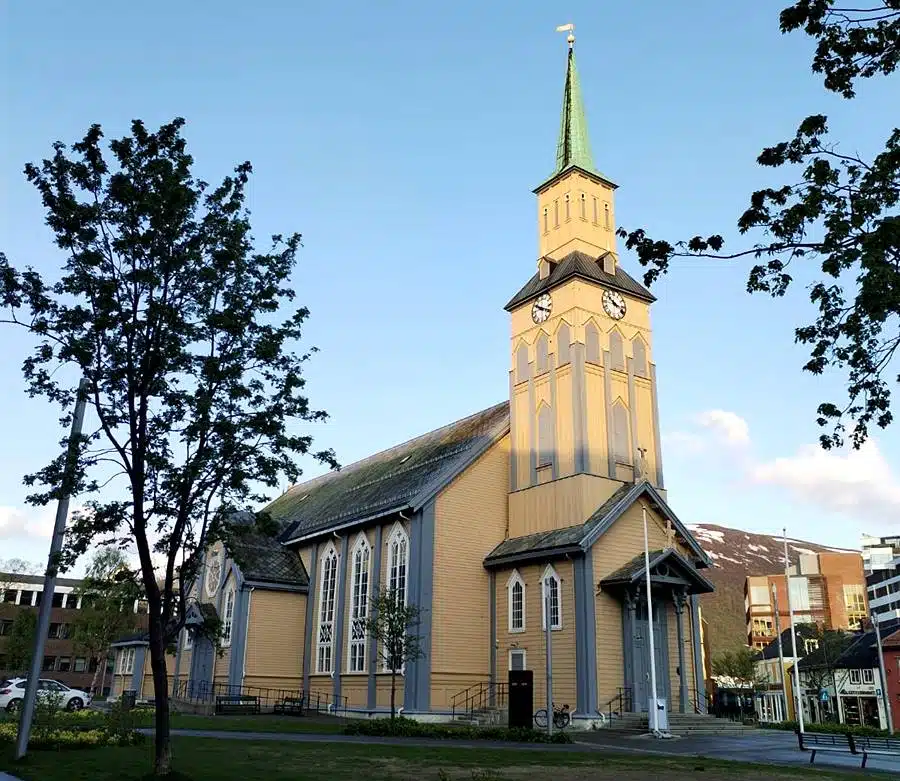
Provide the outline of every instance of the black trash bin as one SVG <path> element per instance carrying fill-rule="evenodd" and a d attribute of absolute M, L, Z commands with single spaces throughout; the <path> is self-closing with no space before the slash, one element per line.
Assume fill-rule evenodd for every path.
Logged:
<path fill-rule="evenodd" d="M 137 692 L 134 690 L 128 689 L 130 690 L 123 690 L 121 697 L 121 704 L 124 710 L 129 710 L 135 708 Z"/>

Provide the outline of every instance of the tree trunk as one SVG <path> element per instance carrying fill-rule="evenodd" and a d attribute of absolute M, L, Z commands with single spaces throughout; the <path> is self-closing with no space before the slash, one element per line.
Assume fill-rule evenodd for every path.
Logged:
<path fill-rule="evenodd" d="M 392 667 L 391 676 L 391 719 L 393 720 L 395 717 L 395 699 L 396 677 L 396 672 Z"/>
<path fill-rule="evenodd" d="M 94 672 L 90 687 L 90 692 L 95 699 L 98 695 L 96 690 L 98 677 L 101 669 L 101 664 L 103 660 L 100 654 L 95 657 L 97 664 L 96 668 Z"/>
<path fill-rule="evenodd" d="M 163 642 L 162 631 L 158 621 L 154 620 L 150 625 L 150 637 L 149 646 L 153 679 L 155 703 L 155 751 L 154 768 L 156 776 L 168 776 L 171 771 L 171 751 L 169 701 L 168 681 L 165 657 L 165 647 Z"/>

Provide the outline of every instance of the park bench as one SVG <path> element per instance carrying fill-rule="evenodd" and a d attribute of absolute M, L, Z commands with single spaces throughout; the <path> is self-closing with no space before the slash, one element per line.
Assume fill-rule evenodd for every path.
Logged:
<path fill-rule="evenodd" d="M 900 757 L 900 739 L 885 737 L 869 737 L 855 736 L 853 740 L 855 747 L 855 753 L 863 755 L 861 768 L 866 768 L 869 755 L 878 755 L 894 757 Z"/>
<path fill-rule="evenodd" d="M 293 696 L 284 697 L 274 705 L 274 712 L 279 713 L 293 715 L 303 715 L 305 711 L 305 701 L 302 695 L 298 697 L 291 697 Z"/>
<path fill-rule="evenodd" d="M 826 733 L 804 732 L 796 730 L 801 751 L 811 751 L 810 764 L 814 762 L 817 752 L 824 752 L 853 755 L 857 754 L 854 736 L 849 733 Z"/>
<path fill-rule="evenodd" d="M 246 695 L 217 695 L 216 698 L 215 710 L 216 714 L 244 714 L 248 713 L 259 714 L 260 712 L 259 697 Z"/>

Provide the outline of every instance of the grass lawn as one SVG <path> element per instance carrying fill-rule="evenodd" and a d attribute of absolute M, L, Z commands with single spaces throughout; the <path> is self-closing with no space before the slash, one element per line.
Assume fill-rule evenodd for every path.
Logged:
<path fill-rule="evenodd" d="M 555 752 L 439 747 L 398 747 L 379 745 L 266 743 L 182 737 L 173 739 L 174 766 L 181 778 L 196 781 L 240 781 L 262 778 L 266 781 L 300 781 L 326 778 L 330 781 L 347 781 L 364 778 L 368 781 L 432 780 L 437 781 L 628 781 L 697 781 L 698 777 L 718 781 L 787 781 L 794 778 L 824 781 L 858 781 L 864 774 L 816 768 L 779 768 L 692 758 L 602 754 L 598 752 Z M 137 781 L 146 777 L 152 762 L 152 743 L 141 747 L 31 753 L 24 763 L 13 763 L 9 749 L 0 756 L 0 767 L 27 781 Z"/>

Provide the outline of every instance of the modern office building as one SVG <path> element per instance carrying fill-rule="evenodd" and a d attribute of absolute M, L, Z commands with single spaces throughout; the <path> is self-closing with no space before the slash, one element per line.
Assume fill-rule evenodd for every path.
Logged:
<path fill-rule="evenodd" d="M 868 614 L 865 577 L 862 557 L 856 553 L 829 552 L 801 554 L 798 563 L 791 568 L 790 593 L 795 623 L 816 623 L 827 629 L 859 629 Z M 749 576 L 745 584 L 745 604 L 748 644 L 755 649 L 762 650 L 776 638 L 778 630 L 789 627 L 789 606 L 784 574 Z"/>
<path fill-rule="evenodd" d="M 889 537 L 874 537 L 863 533 L 861 540 L 861 545 L 864 570 L 867 575 L 883 570 L 894 570 L 894 559 L 900 557 L 900 537 L 895 536 Z"/>

